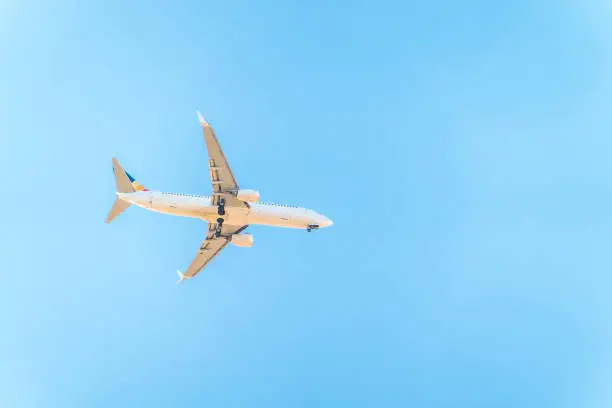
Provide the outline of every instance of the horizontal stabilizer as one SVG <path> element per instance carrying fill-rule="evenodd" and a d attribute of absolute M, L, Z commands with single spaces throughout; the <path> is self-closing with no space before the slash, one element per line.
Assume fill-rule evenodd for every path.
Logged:
<path fill-rule="evenodd" d="M 119 215 L 127 209 L 131 204 L 131 203 L 125 201 L 119 198 L 117 198 L 106 220 L 106 224 L 111 222 Z"/>

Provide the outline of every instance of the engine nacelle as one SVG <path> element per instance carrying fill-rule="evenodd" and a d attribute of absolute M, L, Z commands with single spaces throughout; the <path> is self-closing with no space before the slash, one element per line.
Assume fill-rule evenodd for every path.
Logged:
<path fill-rule="evenodd" d="M 242 189 L 244 190 L 239 190 L 237 194 L 237 199 L 241 201 L 253 203 L 255 203 L 259 200 L 260 196 L 258 191 L 254 190 L 246 189 Z"/>
<path fill-rule="evenodd" d="M 250 234 L 245 233 L 243 234 L 232 234 L 230 242 L 233 244 L 240 247 L 250 247 L 254 244 L 254 239 L 252 235 Z"/>

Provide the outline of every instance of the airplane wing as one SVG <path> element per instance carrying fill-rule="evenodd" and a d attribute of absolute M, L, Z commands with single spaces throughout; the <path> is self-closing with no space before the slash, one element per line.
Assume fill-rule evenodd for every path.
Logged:
<path fill-rule="evenodd" d="M 213 194 L 213 204 L 216 204 L 220 198 L 225 198 L 225 206 L 236 207 L 248 207 L 248 204 L 235 198 L 238 192 L 239 188 L 238 184 L 230 167 L 212 127 L 198 112 L 198 117 L 203 130 L 205 140 L 209 156 L 208 164 Z"/>
<path fill-rule="evenodd" d="M 180 280 L 176 283 L 180 283 L 185 279 L 193 278 L 218 254 L 226 247 L 230 240 L 231 235 L 239 233 L 248 227 L 247 225 L 239 226 L 223 224 L 221 230 L 221 237 L 216 237 L 216 231 L 218 227 L 218 223 L 210 223 L 208 229 L 207 237 L 203 242 L 195 258 L 184 274 L 179 271 Z"/>

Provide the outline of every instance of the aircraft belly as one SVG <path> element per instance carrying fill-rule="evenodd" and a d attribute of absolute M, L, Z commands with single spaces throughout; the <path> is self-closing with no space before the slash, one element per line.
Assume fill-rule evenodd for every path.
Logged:
<path fill-rule="evenodd" d="M 181 197 L 167 196 L 156 196 L 152 198 L 149 209 L 153 211 L 177 216 L 201 218 L 203 214 L 216 212 L 216 208 L 211 206 L 206 202 L 202 200 L 185 199 Z"/>
<path fill-rule="evenodd" d="M 283 227 L 294 228 L 299 228 L 303 226 L 301 221 L 292 217 L 288 215 L 271 213 L 267 212 L 252 212 L 249 216 L 249 223 L 262 225 Z"/>
<path fill-rule="evenodd" d="M 208 207 L 207 210 L 201 213 L 200 217 L 211 223 L 216 223 L 218 218 L 223 218 L 225 224 L 232 225 L 249 225 L 249 208 L 243 208 L 225 207 L 225 214 L 222 216 L 218 215 L 216 207 Z"/>

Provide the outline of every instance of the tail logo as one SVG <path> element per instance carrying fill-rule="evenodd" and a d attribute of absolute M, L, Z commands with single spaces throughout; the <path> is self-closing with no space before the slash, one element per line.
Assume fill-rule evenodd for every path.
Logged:
<path fill-rule="evenodd" d="M 146 188 L 132 177 L 127 171 L 126 174 L 128 177 L 133 186 L 136 191 L 150 191 Z"/>

